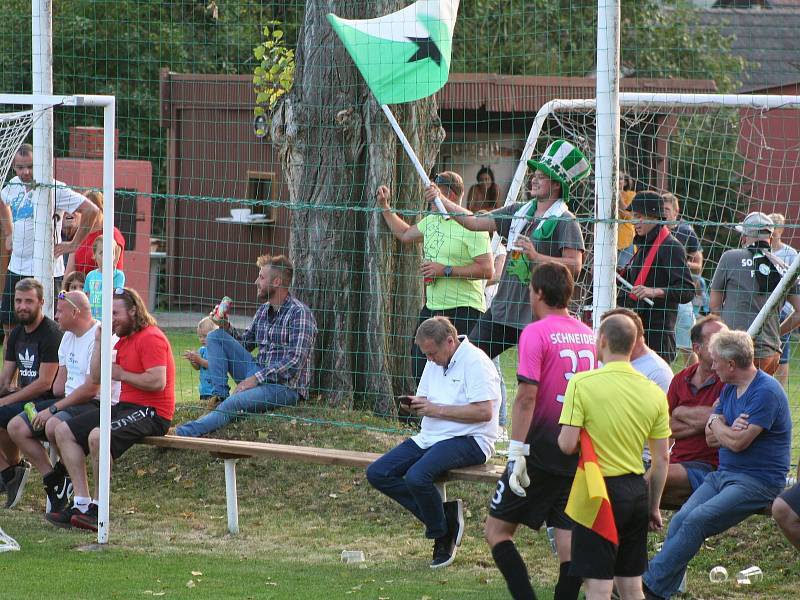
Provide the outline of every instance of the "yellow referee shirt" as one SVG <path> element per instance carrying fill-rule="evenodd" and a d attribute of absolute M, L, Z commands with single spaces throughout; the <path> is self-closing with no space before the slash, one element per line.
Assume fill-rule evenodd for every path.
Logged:
<path fill-rule="evenodd" d="M 603 476 L 615 476 L 644 473 L 642 450 L 647 440 L 669 438 L 671 434 L 667 399 L 665 393 L 654 383 L 635 370 L 629 362 L 616 361 L 609 363 L 598 369 L 574 374 L 568 384 L 559 424 L 585 428 L 591 438 Z"/>

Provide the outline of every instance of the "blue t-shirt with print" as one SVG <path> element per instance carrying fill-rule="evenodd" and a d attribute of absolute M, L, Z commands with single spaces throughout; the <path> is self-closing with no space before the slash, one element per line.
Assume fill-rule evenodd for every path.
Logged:
<path fill-rule="evenodd" d="M 726 384 L 720 394 L 720 403 L 715 409 L 716 414 L 722 414 L 730 426 L 741 413 L 747 413 L 749 424 L 761 426 L 763 430 L 744 451 L 737 452 L 721 447 L 719 451 L 719 470 L 743 473 L 751 476 L 769 486 L 784 487 L 786 475 L 790 465 L 791 439 L 792 422 L 787 397 L 779 382 L 759 369 L 756 376 L 742 396 L 737 398 L 736 385 Z"/>
<path fill-rule="evenodd" d="M 204 367 L 200 367 L 199 372 L 199 392 L 200 396 L 209 396 L 213 395 L 213 389 L 208 369 Z M 206 346 L 201 346 L 198 351 L 199 354 L 203 359 L 208 360 L 208 352 Z"/>
<path fill-rule="evenodd" d="M 102 273 L 98 268 L 89 272 L 86 276 L 84 287 L 84 291 L 87 295 L 91 306 L 92 317 L 96 319 L 101 319 L 102 303 Z M 125 276 L 123 271 L 115 268 L 113 276 L 113 288 L 123 288 L 125 284 Z"/>

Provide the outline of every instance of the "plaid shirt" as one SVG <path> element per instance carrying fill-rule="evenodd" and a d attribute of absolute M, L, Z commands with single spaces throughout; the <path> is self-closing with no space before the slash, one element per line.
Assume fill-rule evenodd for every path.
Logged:
<path fill-rule="evenodd" d="M 250 352 L 258 345 L 259 351 L 255 361 L 263 368 L 254 375 L 260 383 L 277 383 L 295 390 L 304 398 L 308 398 L 308 389 L 311 376 L 312 357 L 317 331 L 316 321 L 310 309 L 290 294 L 277 310 L 268 301 L 259 307 L 250 326 L 242 332 L 231 330 L 232 335 Z"/>

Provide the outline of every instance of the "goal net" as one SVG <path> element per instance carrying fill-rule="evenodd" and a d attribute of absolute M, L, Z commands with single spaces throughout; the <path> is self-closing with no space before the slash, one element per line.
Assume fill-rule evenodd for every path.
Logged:
<path fill-rule="evenodd" d="M 5 112 L 0 107 L 0 182 L 5 182 L 16 152 L 31 131 L 37 115 L 42 113 L 32 110 L 17 112 Z"/>
<path fill-rule="evenodd" d="M 648 190 L 671 193 L 677 201 L 679 212 L 669 226 L 694 229 L 702 255 L 702 268 L 695 274 L 696 294 L 693 302 L 696 315 L 709 312 L 708 288 L 721 254 L 726 250 L 740 246 L 742 235 L 734 228 L 752 211 L 781 215 L 787 223 L 781 229 L 783 242 L 796 247 L 800 241 L 797 225 L 800 194 L 800 138 L 791 132 L 800 107 L 799 97 L 786 96 L 621 94 L 620 159 L 620 208 L 626 207 L 635 191 Z M 540 127 L 532 152 L 539 153 L 554 139 L 563 138 L 574 142 L 582 148 L 592 164 L 596 164 L 595 142 L 597 133 L 596 114 L 593 100 L 556 100 L 548 103 L 536 117 L 534 127 Z M 599 265 L 594 256 L 596 213 L 595 178 L 611 174 L 595 172 L 576 187 L 571 208 L 583 226 L 587 249 L 575 311 L 585 313 L 592 309 L 592 298 L 599 290 L 592 290 L 592 271 L 605 267 L 609 275 L 599 285 L 614 286 L 614 265 Z M 630 258 L 633 229 L 627 212 L 621 212 L 616 223 L 618 238 L 618 268 Z"/>

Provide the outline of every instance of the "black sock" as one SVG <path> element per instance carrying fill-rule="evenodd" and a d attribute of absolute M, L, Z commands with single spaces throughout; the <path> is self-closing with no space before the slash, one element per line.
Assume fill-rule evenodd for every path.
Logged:
<path fill-rule="evenodd" d="M 554 596 L 554 600 L 577 600 L 582 583 L 582 577 L 574 576 L 569 575 L 569 569 L 571 562 L 567 561 L 560 564 L 559 577 L 555 589 Z"/>
<path fill-rule="evenodd" d="M 64 478 L 54 470 L 51 470 L 50 472 L 43 476 L 43 481 L 45 486 L 49 488 L 53 488 L 57 484 Z"/>
<path fill-rule="evenodd" d="M 508 588 L 512 596 L 516 600 L 536 600 L 536 595 L 531 585 L 526 567 L 524 561 L 511 540 L 507 540 L 496 545 L 492 549 L 492 556 L 498 568 L 503 575 L 507 583 Z"/>
<path fill-rule="evenodd" d="M 15 472 L 15 466 L 11 466 L 1 471 L 0 475 L 5 483 L 9 483 L 14 478 Z"/>
<path fill-rule="evenodd" d="M 57 461 L 53 467 L 53 471 L 58 474 L 62 476 L 67 476 L 68 474 L 67 469 L 60 460 L 58 461 Z"/>

